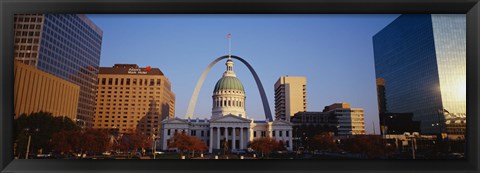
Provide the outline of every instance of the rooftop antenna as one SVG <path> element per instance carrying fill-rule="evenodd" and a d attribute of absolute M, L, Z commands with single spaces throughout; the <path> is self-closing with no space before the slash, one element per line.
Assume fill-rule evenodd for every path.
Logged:
<path fill-rule="evenodd" d="M 227 37 L 229 44 L 229 50 L 228 55 L 229 53 L 229 59 L 231 59 L 231 34 L 229 33 L 228 32 Z"/>

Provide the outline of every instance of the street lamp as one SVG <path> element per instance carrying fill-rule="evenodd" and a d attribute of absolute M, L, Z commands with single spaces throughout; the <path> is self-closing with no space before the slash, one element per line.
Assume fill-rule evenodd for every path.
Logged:
<path fill-rule="evenodd" d="M 155 130 L 157 129 L 153 128 L 152 135 L 153 144 L 152 151 L 153 155 L 153 159 L 156 159 L 156 139 Z"/>
<path fill-rule="evenodd" d="M 32 134 L 30 133 L 30 129 L 28 128 L 23 129 L 25 130 L 25 131 L 28 135 L 28 139 L 26 153 L 25 159 L 28 159 L 30 147 L 31 140 L 31 136 Z M 39 130 L 37 127 L 34 132 L 38 132 Z"/>

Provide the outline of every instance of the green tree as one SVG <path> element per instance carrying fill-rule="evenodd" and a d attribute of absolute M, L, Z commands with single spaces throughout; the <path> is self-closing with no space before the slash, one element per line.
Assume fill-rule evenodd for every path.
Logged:
<path fill-rule="evenodd" d="M 19 157 L 25 154 L 28 141 L 28 136 L 31 135 L 30 149 L 30 153 L 34 154 L 40 149 L 45 152 L 51 151 L 50 141 L 53 134 L 57 132 L 64 131 L 79 129 L 79 128 L 70 118 L 66 117 L 54 117 L 51 113 L 45 112 L 39 111 L 41 112 L 32 113 L 28 115 L 24 114 L 20 115 L 14 122 L 15 130 L 15 135 L 17 144 L 17 148 L 16 150 Z"/>

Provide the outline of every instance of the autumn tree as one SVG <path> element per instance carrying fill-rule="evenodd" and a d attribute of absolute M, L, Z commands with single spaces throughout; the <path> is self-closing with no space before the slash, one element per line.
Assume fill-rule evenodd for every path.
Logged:
<path fill-rule="evenodd" d="M 110 135 L 104 130 L 100 129 L 87 129 L 83 130 L 76 130 L 64 131 L 58 132 L 52 135 L 51 146 L 53 147 L 54 151 L 66 154 L 71 153 L 77 153 L 79 154 L 90 153 L 95 155 L 109 150 L 111 147 L 110 139 Z"/>
<path fill-rule="evenodd" d="M 343 140 L 342 143 L 342 149 L 354 153 L 359 153 L 364 155 L 369 158 L 377 158 L 383 156 L 384 156 L 390 152 L 394 151 L 387 148 L 384 144 L 382 137 L 377 135 L 354 135 L 349 139 Z"/>
<path fill-rule="evenodd" d="M 53 148 L 55 152 L 59 152 L 61 154 L 66 154 L 79 152 L 76 150 L 80 148 L 81 138 L 79 137 L 83 134 L 78 130 L 72 130 L 70 131 L 63 131 L 55 133 L 52 136 L 51 145 Z"/>
<path fill-rule="evenodd" d="M 190 146 L 188 149 L 189 150 L 192 152 L 192 156 L 193 158 L 196 151 L 201 152 L 207 151 L 208 147 L 200 138 L 192 136 L 190 136 L 190 140 L 192 144 Z"/>
<path fill-rule="evenodd" d="M 189 136 L 183 132 L 181 133 L 175 133 L 173 137 L 171 139 L 170 137 L 170 142 L 168 143 L 168 147 L 171 148 L 177 148 L 180 152 L 181 155 L 183 155 L 183 152 L 190 148 L 191 143 L 189 139 Z"/>
<path fill-rule="evenodd" d="M 333 134 L 328 132 L 323 132 L 314 136 L 312 141 L 310 145 L 311 149 L 318 150 L 327 150 L 336 151 L 338 148 L 336 142 L 335 144 L 335 139 Z"/>
<path fill-rule="evenodd" d="M 252 149 L 261 153 L 262 154 L 262 158 L 266 153 L 267 155 L 269 154 L 273 151 L 278 151 L 284 149 L 284 145 L 274 139 L 269 137 L 261 137 L 263 138 L 259 138 L 252 141 L 250 145 Z"/>
<path fill-rule="evenodd" d="M 196 150 L 201 152 L 207 150 L 208 148 L 206 145 L 200 138 L 188 135 L 182 132 L 183 133 L 175 133 L 173 137 L 171 139 L 170 137 L 170 142 L 168 143 L 168 147 L 171 148 L 177 148 L 182 156 L 185 151 L 191 151 L 193 157 Z"/>
<path fill-rule="evenodd" d="M 137 132 L 138 133 L 128 134 L 123 134 L 118 141 L 118 146 L 117 144 L 116 149 L 127 150 L 135 150 L 139 148 L 145 148 L 149 147 L 151 143 L 148 137 L 148 136 L 145 135 Z"/>
<path fill-rule="evenodd" d="M 94 154 L 95 155 L 107 151 L 111 149 L 110 137 L 109 133 L 105 130 L 103 129 L 88 129 L 84 130 L 81 136 L 81 140 L 80 147 L 82 151 Z"/>

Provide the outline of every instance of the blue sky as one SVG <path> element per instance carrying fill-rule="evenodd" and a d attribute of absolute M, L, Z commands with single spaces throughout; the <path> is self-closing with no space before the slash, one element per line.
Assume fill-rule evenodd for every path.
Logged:
<path fill-rule="evenodd" d="M 368 133 L 373 133 L 374 123 L 378 135 L 378 118 L 372 36 L 396 18 L 397 14 L 347 15 L 186 15 L 128 15 L 101 14 L 87 16 L 103 30 L 103 39 L 100 66 L 109 67 L 116 63 L 134 63 L 142 67 L 149 66 L 160 68 L 172 84 L 172 89 L 176 95 L 176 116 L 184 118 L 190 98 L 198 79 L 209 63 L 218 57 L 228 54 L 228 41 L 226 37 L 228 33 L 232 33 L 232 54 L 242 57 L 254 67 L 264 86 L 272 112 L 274 113 L 274 94 L 273 85 L 281 75 L 300 76 L 307 76 L 307 111 L 321 111 L 325 106 L 339 102 L 348 102 L 353 107 L 364 108 L 366 129 Z M 243 83 L 246 94 L 246 106 L 247 116 L 260 120 L 264 119 L 262 103 L 254 79 L 246 67 L 238 61 L 234 61 L 236 75 Z M 209 73 L 200 93 L 193 117 L 207 118 L 211 116 L 211 98 L 213 87 L 225 69 L 224 62 L 219 62 Z"/>

